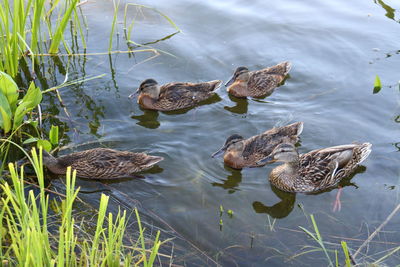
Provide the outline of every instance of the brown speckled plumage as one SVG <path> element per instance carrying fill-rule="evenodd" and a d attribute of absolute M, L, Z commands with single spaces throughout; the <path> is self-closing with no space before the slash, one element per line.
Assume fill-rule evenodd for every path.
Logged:
<path fill-rule="evenodd" d="M 218 88 L 223 81 L 218 80 L 200 83 L 185 83 L 177 82 L 169 83 L 159 86 L 155 80 L 151 79 L 146 79 L 140 86 L 137 93 L 139 94 L 138 99 L 138 103 L 142 108 L 163 111 L 169 111 L 182 109 L 192 107 L 209 98 L 215 94 L 214 90 Z"/>
<path fill-rule="evenodd" d="M 237 68 L 230 82 L 227 83 L 228 87 L 227 88 L 227 92 L 237 97 L 263 97 L 272 93 L 277 86 L 282 82 L 290 70 L 291 66 L 291 62 L 283 62 L 273 66 L 260 70 L 254 71 L 250 71 L 245 67 L 241 67 Z"/>
<path fill-rule="evenodd" d="M 273 169 L 269 177 L 271 183 L 278 188 L 284 191 L 291 192 L 317 192 L 335 186 L 344 178 L 350 175 L 356 168 L 359 164 L 367 158 L 371 151 L 371 143 L 365 143 L 361 144 L 351 144 L 332 147 L 315 150 L 299 156 L 292 145 L 285 146 L 287 150 L 282 152 L 281 147 L 286 145 L 277 146 L 271 156 L 276 159 L 276 154 L 281 153 L 280 158 L 288 157 L 283 154 L 292 154 L 291 160 L 283 159 L 285 163 Z"/>
<path fill-rule="evenodd" d="M 133 177 L 135 173 L 146 170 L 162 160 L 162 157 L 148 155 L 144 153 L 136 153 L 125 151 L 121 151 L 104 148 L 96 148 L 88 150 L 73 153 L 55 158 L 44 151 L 43 154 L 43 161 L 47 168 L 52 172 L 56 174 L 65 174 L 68 166 L 70 166 L 77 171 L 77 176 L 85 178 L 100 179 L 114 179 L 128 177 Z"/>
<path fill-rule="evenodd" d="M 240 169 L 246 167 L 260 167 L 257 162 L 269 155 L 278 144 L 285 143 L 292 143 L 294 144 L 298 142 L 298 137 L 301 133 L 303 128 L 303 122 L 298 122 L 286 126 L 273 128 L 261 134 L 245 139 L 240 136 L 236 135 L 229 137 L 220 151 L 225 151 L 224 156 L 224 163 L 233 168 Z M 231 141 L 233 136 L 240 137 Z"/>

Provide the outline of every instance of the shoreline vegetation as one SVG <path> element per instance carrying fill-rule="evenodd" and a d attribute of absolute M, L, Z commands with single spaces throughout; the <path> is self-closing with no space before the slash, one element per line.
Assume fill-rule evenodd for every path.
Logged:
<path fill-rule="evenodd" d="M 0 132 L 2 137 L 0 141 L 1 180 L 0 185 L 0 261 L 2 266 L 129 266 L 135 265 L 152 266 L 156 263 L 173 262 L 173 255 L 161 255 L 160 248 L 171 239 L 162 240 L 162 234 L 159 230 L 151 239 L 146 236 L 146 229 L 142 224 L 137 207 L 132 212 L 132 216 L 128 215 L 126 210 L 114 214 L 107 211 L 109 197 L 102 193 L 99 206 L 95 213 L 95 229 L 86 229 L 82 223 L 74 218 L 75 208 L 81 201 L 78 196 L 80 189 L 75 187 L 76 172 L 69 169 L 66 176 L 65 194 L 60 194 L 54 199 L 50 199 L 43 170 L 42 157 L 42 149 L 49 151 L 58 149 L 68 141 L 65 133 L 69 130 L 47 120 L 47 115 L 42 113 L 41 103 L 51 97 L 59 100 L 60 105 L 69 117 L 69 113 L 63 105 L 59 90 L 72 85 L 103 77 L 105 74 L 68 80 L 68 68 L 64 72 L 65 80 L 57 86 L 47 86 L 43 65 L 57 64 L 61 57 L 68 58 L 68 66 L 70 57 L 144 53 L 152 54 L 145 61 L 153 59 L 162 53 L 173 56 L 166 51 L 155 49 L 150 45 L 172 37 L 182 30 L 166 15 L 150 6 L 129 3 L 124 6 L 122 35 L 126 42 L 126 50 L 113 50 L 114 39 L 118 32 L 118 13 L 122 8 L 119 1 L 113 1 L 114 15 L 110 24 L 110 31 L 108 39 L 108 51 L 92 53 L 86 53 L 87 46 L 88 24 L 81 8 L 87 1 L 72 0 L 60 1 L 5 0 L 0 3 Z M 400 250 L 400 246 L 394 244 L 375 255 L 362 254 L 365 248 L 393 217 L 400 209 L 398 204 L 384 221 L 365 240 L 359 239 L 328 236 L 324 239 L 314 216 L 305 214 L 312 230 L 299 226 L 299 229 L 280 229 L 268 215 L 269 231 L 283 230 L 290 231 L 309 236 L 311 245 L 305 244 L 299 252 L 285 259 L 285 261 L 293 261 L 308 253 L 319 253 L 325 257 L 328 266 L 379 266 Z M 136 19 L 128 19 L 133 9 L 137 10 L 146 9 L 158 15 L 170 25 L 174 32 L 159 40 L 144 45 L 136 42 L 131 38 Z M 138 238 L 130 243 L 126 241 L 126 231 L 130 216 L 136 220 Z M 34 178 L 28 180 L 24 169 L 13 163 L 23 158 L 28 159 L 34 171 Z M 185 240 L 199 253 L 206 257 L 209 262 L 217 265 L 218 254 L 211 257 L 188 240 Z M 374 84 L 374 93 L 378 93 L 382 87 L 380 79 L 377 75 Z M 352 250 L 347 242 L 354 241 L 361 243 L 357 250 Z M 64 35 L 69 28 L 71 36 Z M 223 224 L 221 217 L 220 223 L 221 231 Z M 340 239 L 340 243 L 331 241 Z"/>
<path fill-rule="evenodd" d="M 58 90 L 75 84 L 103 77 L 105 74 L 92 77 L 84 77 L 69 81 L 67 68 L 64 82 L 56 86 L 41 88 L 35 84 L 47 85 L 41 67 L 60 57 L 92 56 L 109 54 L 149 52 L 156 56 L 163 52 L 146 45 L 141 45 L 130 39 L 135 21 L 127 18 L 132 9 L 148 9 L 165 19 L 176 31 L 172 36 L 181 31 L 170 18 L 154 8 L 135 4 L 126 4 L 124 11 L 124 35 L 127 47 L 126 51 L 113 50 L 113 40 L 116 34 L 119 3 L 114 1 L 114 16 L 111 25 L 108 52 L 86 53 L 88 26 L 81 8 L 87 1 L 71 0 L 49 2 L 45 1 L 5 0 L 0 3 L 0 132 L 2 136 L 0 146 L 1 175 L 0 226 L 0 259 L 2 266 L 56 266 L 128 266 L 137 265 L 150 266 L 164 256 L 170 262 L 170 255 L 160 255 L 159 248 L 164 242 L 160 242 L 160 230 L 150 239 L 145 236 L 137 207 L 134 210 L 137 226 L 138 239 L 132 243 L 127 243 L 124 237 L 129 217 L 126 211 L 121 211 L 116 214 L 106 213 L 109 197 L 101 194 L 99 207 L 96 211 L 96 230 L 83 234 L 82 222 L 75 221 L 73 216 L 78 197 L 79 189 L 75 189 L 76 172 L 69 169 L 66 176 L 65 195 L 60 195 L 56 201 L 49 202 L 49 193 L 46 188 L 42 162 L 41 149 L 48 151 L 59 149 L 66 132 L 57 125 L 45 123 L 46 118 L 41 109 L 41 104 L 46 95 L 56 96 L 62 105 L 62 100 Z M 32 182 L 28 182 L 23 169 L 13 163 L 27 157 L 35 172 Z M 25 150 L 33 146 L 40 149 L 39 156 L 33 147 L 30 156 Z M 64 36 L 69 27 L 71 37 Z M 83 51 L 75 50 L 80 45 Z M 56 208 L 50 208 L 50 204 L 55 204 Z"/>
<path fill-rule="evenodd" d="M 50 208 L 49 195 L 46 191 L 41 148 L 38 155 L 35 148 L 32 148 L 30 160 L 36 175 L 40 191 L 28 190 L 24 184 L 24 167 L 19 170 L 13 163 L 9 163 L 10 183 L 6 181 L 1 184 L 2 196 L 0 206 L 1 233 L 0 238 L 0 258 L 3 266 L 7 265 L 14 266 L 128 266 L 136 265 L 152 266 L 158 255 L 158 251 L 162 243 L 159 239 L 160 231 L 158 231 L 155 238 L 151 243 L 145 237 L 145 230 L 142 226 L 137 208 L 134 209 L 138 226 L 139 236 L 135 243 L 129 244 L 123 243 L 124 236 L 128 221 L 126 211 L 118 212 L 115 216 L 112 212 L 107 213 L 107 208 L 109 197 L 102 193 L 97 214 L 96 229 L 89 235 L 83 224 L 75 220 L 74 207 L 78 201 L 77 197 L 80 189 L 75 187 L 76 173 L 69 167 L 66 176 L 66 182 L 65 195 L 60 195 L 58 201 L 52 201 L 53 208 Z"/>

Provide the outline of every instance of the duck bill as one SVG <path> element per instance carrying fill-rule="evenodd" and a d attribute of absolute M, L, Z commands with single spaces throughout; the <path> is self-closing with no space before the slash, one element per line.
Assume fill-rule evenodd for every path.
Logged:
<path fill-rule="evenodd" d="M 225 85 L 225 87 L 227 87 L 231 85 L 235 80 L 235 79 L 234 75 Z"/>
<path fill-rule="evenodd" d="M 218 156 L 222 154 L 226 151 L 227 147 L 225 144 L 224 146 L 219 149 L 219 150 L 215 152 L 210 156 L 213 158 Z"/>
<path fill-rule="evenodd" d="M 274 160 L 273 156 L 269 155 L 271 156 L 268 156 L 258 161 L 256 164 L 260 166 L 267 165 L 265 164 L 270 163 L 274 162 Z"/>
<path fill-rule="evenodd" d="M 139 90 L 138 88 L 135 92 L 129 95 L 129 99 L 132 99 L 138 96 L 140 91 Z"/>

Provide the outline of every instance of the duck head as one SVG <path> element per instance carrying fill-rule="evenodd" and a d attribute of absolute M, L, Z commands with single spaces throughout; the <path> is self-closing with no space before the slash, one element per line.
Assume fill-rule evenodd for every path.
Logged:
<path fill-rule="evenodd" d="M 294 162 L 298 161 L 299 157 L 297 150 L 293 144 L 289 143 L 282 143 L 275 147 L 275 148 L 271 153 L 270 155 L 261 160 L 257 162 L 257 165 L 264 165 L 267 163 L 271 163 L 276 161 L 288 163 L 290 162 Z"/>
<path fill-rule="evenodd" d="M 227 87 L 229 86 L 236 81 L 238 81 L 247 82 L 249 78 L 249 70 L 247 67 L 241 66 L 236 69 L 232 77 L 225 85 Z"/>
<path fill-rule="evenodd" d="M 242 152 L 243 148 L 243 144 L 241 141 L 245 139 L 241 136 L 237 134 L 232 134 L 234 135 L 229 136 L 225 142 L 224 146 L 214 153 L 212 155 L 213 158 L 225 152 Z"/>
<path fill-rule="evenodd" d="M 43 149 L 42 152 L 42 157 L 43 163 L 51 172 L 56 173 L 62 173 L 62 171 L 63 167 L 60 167 L 59 164 L 58 159 Z"/>
<path fill-rule="evenodd" d="M 158 99 L 160 91 L 160 87 L 157 82 L 153 79 L 147 79 L 142 82 L 137 90 L 129 96 L 129 98 L 133 98 L 139 95 L 146 95 L 153 99 Z"/>

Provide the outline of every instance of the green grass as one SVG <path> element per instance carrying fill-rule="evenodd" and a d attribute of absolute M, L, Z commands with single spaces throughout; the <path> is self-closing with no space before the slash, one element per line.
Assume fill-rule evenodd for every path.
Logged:
<path fill-rule="evenodd" d="M 53 54 L 58 52 L 61 43 L 64 43 L 66 51 L 68 48 L 64 42 L 64 33 L 69 21 L 72 21 L 75 27 L 82 31 L 80 22 L 76 7 L 78 0 L 52 1 L 48 2 L 43 0 L 4 0 L 0 2 L 0 70 L 5 72 L 15 78 L 19 72 L 19 68 L 20 60 L 26 60 L 26 56 L 29 54 L 32 60 L 32 72 L 34 72 L 34 62 L 35 58 L 38 53 L 45 53 L 43 43 L 50 41 L 48 53 Z M 83 34 L 80 35 L 84 44 Z M 56 19 L 52 18 L 56 15 Z"/>
<path fill-rule="evenodd" d="M 314 231 L 314 233 L 313 233 L 305 228 L 300 226 L 298 227 L 302 230 L 314 240 L 317 242 L 321 249 L 324 253 L 327 259 L 329 265 L 327 266 L 333 266 L 333 262 L 332 261 L 329 253 L 325 246 L 321 236 L 317 225 L 313 215 L 310 215 L 311 220 L 313 225 Z"/>
<path fill-rule="evenodd" d="M 80 238 L 79 232 L 80 228 L 74 219 L 73 212 L 73 207 L 80 189 L 75 189 L 75 181 L 76 173 L 69 168 L 66 175 L 66 194 L 60 205 L 58 234 L 54 235 L 49 232 L 49 197 L 45 190 L 42 160 L 41 153 L 37 154 L 35 149 L 32 149 L 30 159 L 35 170 L 39 186 L 39 193 L 35 194 L 33 190 L 27 191 L 24 185 L 24 172 L 22 168 L 19 172 L 12 162 L 8 165 L 11 183 L 5 182 L 0 186 L 3 192 L 0 202 L 0 259 L 3 263 L 7 262 L 12 266 L 119 266 L 132 266 L 132 264 L 141 264 L 145 266 L 152 266 L 162 243 L 159 239 L 159 231 L 152 246 L 148 248 L 145 241 L 145 229 L 142 228 L 138 211 L 135 210 L 138 223 L 140 248 L 133 246 L 129 247 L 123 244 L 123 239 L 127 223 L 126 212 L 118 212 L 115 216 L 111 213 L 106 214 L 109 196 L 102 195 L 97 216 L 96 228 L 92 238 Z"/>
<path fill-rule="evenodd" d="M 400 210 L 400 205 L 392 212 L 392 213 L 368 238 L 359 248 L 352 253 L 347 242 L 341 240 L 340 244 L 333 243 L 324 241 L 321 234 L 313 214 L 309 215 L 312 224 L 313 232 L 303 227 L 299 226 L 299 228 L 309 236 L 312 240 L 318 244 L 318 246 L 311 246 L 305 245 L 302 249 L 308 249 L 291 257 L 292 259 L 308 253 L 312 253 L 323 252 L 326 260 L 327 266 L 344 266 L 348 267 L 355 266 L 386 266 L 384 262 L 400 250 L 400 245 L 386 250 L 378 252 L 372 255 L 362 255 L 360 252 L 363 247 L 370 242 L 373 238 L 398 210 Z M 340 250 L 336 249 L 340 246 Z M 328 246 L 333 248 L 328 249 Z"/>

